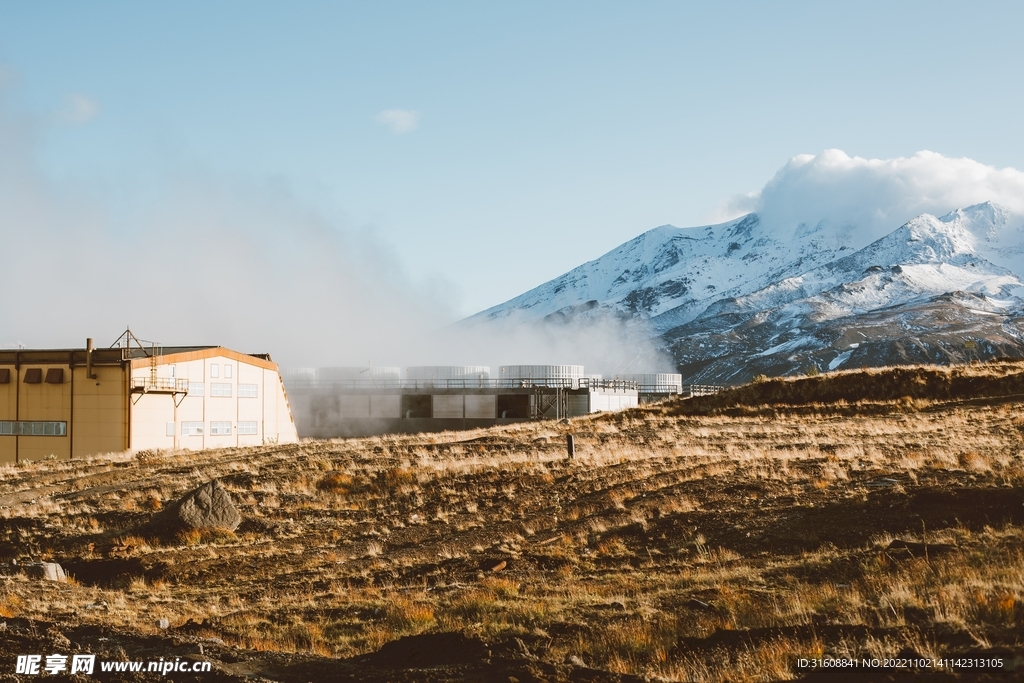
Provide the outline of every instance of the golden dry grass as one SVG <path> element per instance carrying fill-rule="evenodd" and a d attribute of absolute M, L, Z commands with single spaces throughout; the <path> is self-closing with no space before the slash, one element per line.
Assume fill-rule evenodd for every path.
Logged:
<path fill-rule="evenodd" d="M 0 615 L 104 624 L 143 633 L 155 632 L 157 618 L 253 651 L 280 650 L 344 657 L 370 652 L 403 635 L 456 630 L 497 642 L 518 637 L 543 659 L 558 663 L 575 656 L 594 668 L 680 680 L 774 680 L 794 677 L 793 661 L 800 656 L 891 656 L 908 648 L 927 656 L 995 646 L 1016 647 L 1024 619 L 1024 450 L 1018 404 L 1006 400 L 971 405 L 920 400 L 877 402 L 861 414 L 851 402 L 840 411 L 794 403 L 736 412 L 718 403 L 699 416 L 681 402 L 574 420 L 570 424 L 532 423 L 469 432 L 312 442 L 289 446 L 105 457 L 0 468 L 0 552 L 10 557 L 56 559 L 72 569 L 78 584 L 41 584 L 14 572 L 0 578 Z M 224 481 L 246 520 L 234 534 L 189 532 L 170 540 L 146 537 L 142 525 L 166 502 L 211 477 Z M 576 434 L 576 460 L 565 460 L 561 441 L 568 430 Z M 867 382 L 884 374 L 866 373 L 847 382 Z"/>

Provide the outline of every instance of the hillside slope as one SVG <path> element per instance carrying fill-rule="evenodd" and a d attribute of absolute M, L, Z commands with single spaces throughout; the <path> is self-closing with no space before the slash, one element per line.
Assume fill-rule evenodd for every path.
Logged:
<path fill-rule="evenodd" d="M 1021 364 L 840 373 L 834 377 L 764 382 L 699 400 L 681 400 L 563 423 L 538 422 L 466 433 L 404 436 L 200 452 L 122 454 L 76 461 L 43 461 L 2 468 L 0 499 L 0 671 L 12 672 L 16 653 L 92 652 L 108 659 L 209 661 L 213 672 L 173 680 L 351 681 L 360 683 L 501 680 L 614 683 L 647 679 L 718 681 L 791 679 L 809 675 L 798 657 L 1000 658 L 1006 665 L 982 673 L 996 680 L 1019 680 L 1024 662 L 1019 635 L 1024 624 L 1024 423 L 1013 395 L 1024 383 Z M 238 531 L 154 537 L 144 530 L 156 511 L 204 479 L 219 478 L 236 502 L 244 520 Z M 67 584 L 30 580 L 19 568 L 37 559 L 59 561 L 76 580 Z M 956 681 L 979 672 L 937 665 L 929 680 Z M 565 434 L 575 435 L 577 458 L 565 459 Z M 128 674 L 102 680 L 144 681 Z"/>

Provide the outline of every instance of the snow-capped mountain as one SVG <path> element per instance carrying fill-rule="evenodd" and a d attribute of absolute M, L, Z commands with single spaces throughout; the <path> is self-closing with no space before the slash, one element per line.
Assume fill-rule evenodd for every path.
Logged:
<path fill-rule="evenodd" d="M 996 355 L 1024 356 L 1024 325 L 1020 325 L 1024 286 L 1017 273 L 1024 273 L 1024 220 L 989 202 L 954 211 L 939 218 L 924 213 L 870 244 L 855 225 L 825 221 L 813 225 L 769 226 L 755 213 L 723 224 L 684 229 L 664 225 L 516 298 L 466 319 L 470 325 L 505 319 L 553 322 L 604 312 L 648 323 L 692 382 L 738 382 L 759 374 L 774 374 L 908 362 L 943 362 Z"/>

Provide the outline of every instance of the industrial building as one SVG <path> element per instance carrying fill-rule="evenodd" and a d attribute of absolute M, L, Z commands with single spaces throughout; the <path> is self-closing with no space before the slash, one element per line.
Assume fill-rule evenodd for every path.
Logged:
<path fill-rule="evenodd" d="M 18 462 L 49 457 L 74 458 L 100 453 L 148 449 L 196 449 L 296 442 L 298 437 L 278 367 L 267 354 L 245 354 L 216 346 L 161 347 L 143 345 L 128 331 L 113 348 L 94 348 L 90 338 L 85 348 L 40 350 L 0 350 L 0 462 Z"/>
<path fill-rule="evenodd" d="M 637 406 L 639 401 L 638 383 L 634 380 L 610 379 L 585 375 L 583 365 L 511 365 L 500 367 L 497 378 L 491 378 L 490 368 L 485 366 L 419 366 L 406 368 L 403 378 L 399 368 L 330 368 L 289 370 L 284 376 L 300 436 L 322 438 L 361 436 L 389 433 L 411 433 L 476 428 L 545 418 L 556 419 L 579 416 L 600 411 L 613 411 Z"/>

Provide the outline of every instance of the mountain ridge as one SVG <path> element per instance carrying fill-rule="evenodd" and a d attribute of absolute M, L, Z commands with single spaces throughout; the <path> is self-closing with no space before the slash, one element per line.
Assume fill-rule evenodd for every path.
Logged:
<path fill-rule="evenodd" d="M 786 226 L 770 225 L 755 212 L 720 224 L 687 228 L 661 225 L 566 273 L 504 303 L 467 318 L 462 324 L 485 324 L 501 320 L 554 323 L 610 314 L 647 327 L 687 377 L 704 382 L 740 382 L 757 374 L 792 374 L 814 368 L 820 370 L 908 362 L 956 362 L 973 356 L 1024 355 L 1024 329 L 1019 324 L 1024 305 L 1024 283 L 1017 274 L 1024 271 L 1024 221 L 996 203 L 986 202 L 953 210 L 940 217 L 923 213 L 868 244 L 852 223 L 830 220 Z M 872 341 L 860 343 L 847 340 L 855 332 Z"/>

